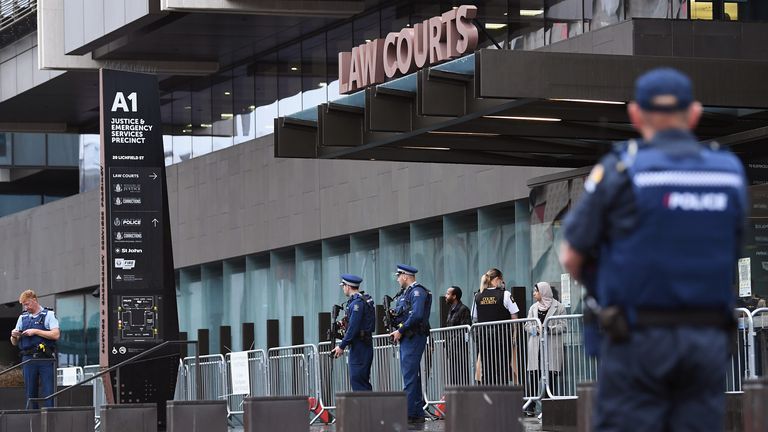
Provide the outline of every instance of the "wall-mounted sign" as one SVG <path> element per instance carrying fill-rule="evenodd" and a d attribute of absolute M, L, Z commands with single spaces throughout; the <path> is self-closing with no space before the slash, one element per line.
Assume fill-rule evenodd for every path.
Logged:
<path fill-rule="evenodd" d="M 561 284 L 560 301 L 564 307 L 571 307 L 571 277 L 569 273 L 565 273 L 561 275 Z"/>
<path fill-rule="evenodd" d="M 339 52 L 339 75 L 340 93 L 347 94 L 375 84 L 381 83 L 400 74 L 408 74 L 427 65 L 431 65 L 462 56 L 466 53 L 475 51 L 478 41 L 478 31 L 473 22 L 477 14 L 476 6 L 462 5 L 439 16 L 430 18 L 409 28 L 405 28 L 398 32 L 391 32 L 383 39 L 377 39 L 353 48 L 351 52 Z"/>
<path fill-rule="evenodd" d="M 751 278 L 751 258 L 742 258 L 738 260 L 739 291 L 739 297 L 751 297 L 752 293 Z"/>

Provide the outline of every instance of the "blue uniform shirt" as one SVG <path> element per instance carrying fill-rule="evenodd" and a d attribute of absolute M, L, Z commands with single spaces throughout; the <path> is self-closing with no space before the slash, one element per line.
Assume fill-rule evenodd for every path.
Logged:
<path fill-rule="evenodd" d="M 413 282 L 399 298 L 395 310 L 399 317 L 399 324 L 402 324 L 398 330 L 401 334 L 408 330 L 416 331 L 428 325 L 430 315 L 431 301 L 429 291 L 417 282 Z"/>
<path fill-rule="evenodd" d="M 565 218 L 564 237 L 572 248 L 583 255 L 596 256 L 598 247 L 601 243 L 625 236 L 636 227 L 637 220 L 635 199 L 630 179 L 623 161 L 620 160 L 620 153 L 629 144 L 625 142 L 617 145 L 614 151 L 605 156 L 593 170 L 585 184 L 586 193 Z M 701 145 L 690 132 L 682 130 L 659 131 L 650 143 L 638 142 L 639 147 L 659 145 L 666 152 L 687 154 L 699 151 Z M 747 200 L 744 196 L 741 203 L 744 213 L 748 215 Z M 738 255 L 739 251 L 733 251 Z M 738 234 L 742 235 L 743 230 Z"/>
<path fill-rule="evenodd" d="M 56 318 L 53 310 L 48 310 L 44 323 L 45 329 L 48 330 L 59 328 L 59 323 L 57 318 Z M 18 317 L 15 329 L 18 331 L 22 331 L 22 327 L 23 325 L 22 320 L 25 315 L 29 316 L 26 312 Z M 40 313 L 30 316 L 33 320 L 39 316 L 44 309 L 41 309 Z"/>
<path fill-rule="evenodd" d="M 355 340 L 359 339 L 361 330 L 372 335 L 375 329 L 375 308 L 373 299 L 366 294 L 358 292 L 353 294 L 347 304 L 346 315 L 348 318 L 347 328 L 344 337 L 339 346 L 344 349 Z"/>

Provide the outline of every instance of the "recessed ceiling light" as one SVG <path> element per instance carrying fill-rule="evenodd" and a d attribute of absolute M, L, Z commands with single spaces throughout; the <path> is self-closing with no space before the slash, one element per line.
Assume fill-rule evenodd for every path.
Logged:
<path fill-rule="evenodd" d="M 225 91 L 224 94 L 226 96 L 230 96 L 231 94 L 231 92 L 227 91 Z"/>
<path fill-rule="evenodd" d="M 526 16 L 531 17 L 541 15 L 545 12 L 543 9 L 531 10 L 521 9 L 520 12 L 520 16 Z"/>
<path fill-rule="evenodd" d="M 294 66 L 292 68 L 291 66 L 291 71 L 298 71 L 298 67 Z"/>
<path fill-rule="evenodd" d="M 486 29 L 491 30 L 496 30 L 504 28 L 508 25 L 507 24 L 501 23 L 486 23 L 485 26 Z"/>
<path fill-rule="evenodd" d="M 478 136 L 489 136 L 487 137 L 496 136 L 501 136 L 497 133 L 475 132 L 453 131 L 429 131 L 428 134 L 443 135 L 455 135 Z"/>
<path fill-rule="evenodd" d="M 249 110 L 254 111 L 256 108 L 256 106 L 254 105 L 250 105 L 248 108 Z"/>
<path fill-rule="evenodd" d="M 408 146 L 403 146 L 400 148 L 405 149 L 428 150 L 449 151 L 450 149 L 451 148 L 441 147 L 428 147 Z"/>
<path fill-rule="evenodd" d="M 221 119 L 225 120 L 230 119 L 234 116 L 233 115 L 232 113 L 223 113 L 220 115 Z"/>
<path fill-rule="evenodd" d="M 323 82 L 320 82 L 318 85 L 318 87 L 322 88 L 327 86 L 327 83 Z"/>
<path fill-rule="evenodd" d="M 185 106 L 184 109 L 187 110 L 191 110 L 192 107 L 190 106 Z"/>
<path fill-rule="evenodd" d="M 555 118 L 536 117 L 514 116 L 499 116 L 491 115 L 489 116 L 483 116 L 483 118 L 494 119 L 510 120 L 531 121 L 554 122 L 559 122 L 563 119 Z"/>
<path fill-rule="evenodd" d="M 551 99 L 549 100 L 555 101 L 572 102 L 589 103 L 600 104 L 623 105 L 625 104 L 625 102 L 615 101 L 596 100 L 582 99 Z"/>

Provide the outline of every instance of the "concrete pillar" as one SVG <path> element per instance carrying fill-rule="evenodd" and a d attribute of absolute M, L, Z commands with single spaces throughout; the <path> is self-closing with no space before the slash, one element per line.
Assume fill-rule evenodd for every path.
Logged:
<path fill-rule="evenodd" d="M 95 429 L 94 407 L 61 407 L 59 408 L 43 408 L 41 411 L 41 432 L 76 432 L 91 431 Z"/>
<path fill-rule="evenodd" d="M 519 386 L 462 386 L 458 387 L 447 387 L 446 392 L 446 432 L 462 432 L 471 431 L 494 432 L 522 432 L 521 425 L 518 418 L 522 415 L 523 395 L 523 389 Z"/>
<path fill-rule="evenodd" d="M 122 404 L 118 405 L 103 405 L 100 412 L 101 430 L 108 432 L 157 432 L 158 428 L 157 417 L 157 404 Z"/>
<path fill-rule="evenodd" d="M 309 432 L 308 407 L 308 398 L 304 396 L 297 397 L 291 396 L 284 397 L 250 397 L 245 399 L 243 404 L 244 416 L 244 432 Z"/>
<path fill-rule="evenodd" d="M 359 431 L 374 432 L 380 432 L 403 431 L 408 429 L 407 418 L 407 398 L 405 392 L 348 392 L 337 394 L 336 399 L 337 404 L 336 417 L 337 432 L 355 432 Z"/>
<path fill-rule="evenodd" d="M 167 432 L 228 432 L 227 403 L 225 400 L 203 400 L 199 401 L 167 401 Z"/>
<path fill-rule="evenodd" d="M 11 410 L 7 411 L 0 411 L 0 432 L 40 432 L 40 411 L 36 410 Z"/>

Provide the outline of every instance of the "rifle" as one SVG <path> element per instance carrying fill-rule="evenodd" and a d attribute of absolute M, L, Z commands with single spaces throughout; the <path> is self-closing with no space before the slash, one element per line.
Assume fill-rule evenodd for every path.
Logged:
<path fill-rule="evenodd" d="M 343 323 L 339 322 L 338 318 L 340 313 L 343 309 L 342 305 L 333 305 L 331 317 L 331 326 L 329 330 L 328 329 L 327 339 L 332 342 L 331 350 L 336 347 L 336 339 L 343 339 L 344 335 L 344 328 Z M 335 357 L 330 357 L 333 359 Z"/>

